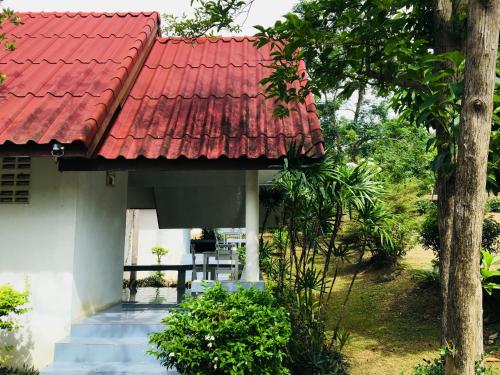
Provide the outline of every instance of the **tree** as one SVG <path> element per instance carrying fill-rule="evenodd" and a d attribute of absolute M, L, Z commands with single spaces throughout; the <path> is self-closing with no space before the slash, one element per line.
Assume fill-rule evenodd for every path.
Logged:
<path fill-rule="evenodd" d="M 318 103 L 318 110 L 325 140 L 325 147 L 335 151 L 339 158 L 349 161 L 355 161 L 364 160 L 374 162 L 380 169 L 380 176 L 387 185 L 399 184 L 415 180 L 419 182 L 419 187 L 423 193 L 428 194 L 435 178 L 429 168 L 434 154 L 427 150 L 427 145 L 431 138 L 427 131 L 421 127 L 417 128 L 406 120 L 389 115 L 388 103 L 383 101 L 378 103 L 366 99 L 359 109 L 358 119 L 338 118 L 337 113 L 341 106 L 336 107 L 328 103 Z"/>
<path fill-rule="evenodd" d="M 8 8 L 4 8 L 0 10 L 0 29 L 2 29 L 4 25 L 10 23 L 14 25 L 19 25 L 21 22 L 20 18 L 14 14 L 14 12 Z M 0 32 L 0 46 L 6 49 L 11 51 L 15 49 L 15 40 L 8 40 L 5 32 Z M 0 72 L 0 84 L 4 82 L 6 75 Z"/>
<path fill-rule="evenodd" d="M 152 255 L 153 254 L 157 259 L 157 264 L 161 266 L 161 263 L 162 257 L 168 254 L 169 250 L 160 246 L 155 246 L 151 248 Z M 163 280 L 163 275 L 162 271 L 158 270 L 155 274 L 156 278 L 161 281 Z"/>
<path fill-rule="evenodd" d="M 453 246 L 449 285 L 448 334 L 447 338 L 453 346 L 454 354 L 449 357 L 446 363 L 446 374 L 474 374 L 475 361 L 482 357 L 482 305 L 481 282 L 479 273 L 481 237 L 483 217 L 483 211 L 486 195 L 487 162 L 493 110 L 493 94 L 495 83 L 496 62 L 498 46 L 500 19 L 500 0 L 470 0 L 468 6 L 468 21 L 465 75 L 465 82 L 458 143 L 458 154 L 456 172 L 456 186 L 461 186 L 456 191 L 454 217 Z"/>
<path fill-rule="evenodd" d="M 465 198 L 466 192 L 461 189 L 459 207 L 455 209 L 457 186 L 455 182 L 467 177 L 464 172 L 472 165 L 477 166 L 486 160 L 475 160 L 469 155 L 459 155 L 469 150 L 472 131 L 461 132 L 459 149 L 457 139 L 459 125 L 463 126 L 470 113 L 466 111 L 467 103 L 464 99 L 464 55 L 468 56 L 470 77 L 470 54 L 476 54 L 470 41 L 465 44 L 467 17 L 478 16 L 471 9 L 479 4 L 490 10 L 496 6 L 492 0 L 484 0 L 479 3 L 456 0 L 415 1 L 409 6 L 407 1 L 397 0 L 363 1 L 311 0 L 300 2 L 294 10 L 270 28 L 258 27 L 259 47 L 268 44 L 273 48 L 272 74 L 263 83 L 269 96 L 276 98 L 276 116 L 288 116 L 287 102 L 304 100 L 311 92 L 317 95 L 334 90 L 345 98 L 369 85 L 374 87 L 379 95 L 394 95 L 393 107 L 412 122 L 435 130 L 436 137 L 434 143 L 437 153 L 434 165 L 437 173 L 438 217 L 442 255 L 440 269 L 443 305 L 443 336 L 457 338 L 457 334 L 449 332 L 447 306 L 455 306 L 451 315 L 462 313 L 462 306 L 453 305 L 447 288 L 452 287 L 454 296 L 472 288 L 468 283 L 477 284 L 478 264 L 471 263 L 471 259 L 457 256 L 465 251 L 465 246 L 478 254 L 476 237 L 481 235 L 475 217 L 468 224 L 463 208 L 482 210 L 478 205 L 479 198 Z M 473 342 L 480 343 L 482 334 L 477 328 L 464 332 L 465 324 L 457 328 L 454 321 L 452 331 L 460 330 L 463 335 L 477 335 Z M 483 174 L 481 169 L 467 188 L 476 193 Z M 221 30 L 233 21 L 228 18 L 217 18 L 216 29 Z M 491 110 L 488 106 L 480 120 L 484 126 Z M 447 279 L 451 268 L 451 274 L 468 271 L 459 278 Z M 309 74 L 298 68 L 302 60 L 306 61 Z M 225 0 L 210 1 L 197 0 L 200 6 Z M 457 156 L 462 159 L 460 168 L 456 167 Z M 497 25 L 487 34 L 498 33 Z M 474 237 L 472 242 L 466 241 L 466 235 Z M 490 141 L 481 132 L 482 141 Z M 494 61 L 496 54 L 488 50 Z M 482 348 L 478 345 L 474 351 L 480 352 Z M 461 352 L 469 357 L 472 352 Z M 493 87 L 494 78 L 488 83 Z M 240 8 L 248 3 L 240 2 Z M 475 29 L 470 26 L 469 33 Z"/>

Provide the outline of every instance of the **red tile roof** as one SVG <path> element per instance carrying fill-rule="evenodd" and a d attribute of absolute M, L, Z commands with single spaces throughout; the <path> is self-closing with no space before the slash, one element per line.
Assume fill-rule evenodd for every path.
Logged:
<path fill-rule="evenodd" d="M 282 119 L 273 118 L 274 100 L 266 99 L 259 81 L 271 72 L 267 66 L 271 56 L 268 48 L 255 49 L 252 38 L 244 37 L 210 39 L 200 37 L 195 44 L 178 38 L 158 38 L 121 112 L 114 123 L 97 155 L 109 159 L 121 157 L 134 160 L 138 157 L 176 159 L 180 158 L 195 159 L 203 158 L 216 159 L 223 157 L 256 159 L 260 158 L 277 159 L 286 155 L 291 141 L 304 141 L 306 149 L 311 149 L 314 156 L 322 156 L 324 152 L 321 129 L 312 97 L 304 104 L 294 104 L 290 117 Z"/>
<path fill-rule="evenodd" d="M 144 50 L 148 39 L 154 38 L 159 22 L 158 13 L 129 13 L 117 14 L 95 13 L 21 13 L 22 25 L 17 27 L 10 25 L 4 28 L 8 38 L 16 39 L 16 50 L 12 52 L 0 50 L 0 72 L 8 74 L 5 84 L 0 87 L 0 145 L 11 143 L 22 145 L 31 141 L 43 145 L 55 141 L 65 144 L 78 143 L 89 146 L 100 132 L 104 120 L 117 100 L 125 82 Z"/>
<path fill-rule="evenodd" d="M 80 146 L 86 156 L 114 159 L 120 158 L 175 159 L 263 158 L 276 159 L 285 156 L 291 141 L 304 141 L 306 149 L 310 147 L 313 156 L 323 156 L 323 141 L 315 106 L 311 96 L 305 104 L 293 104 L 290 118 L 281 119 L 273 118 L 274 101 L 266 99 L 259 81 L 269 74 L 270 49 L 255 49 L 252 38 L 244 37 L 210 39 L 200 38 L 194 43 L 178 38 L 155 38 L 159 24 L 158 13 L 22 13 L 22 26 L 5 26 L 6 37 L 16 39 L 17 49 L 12 52 L 0 50 L 0 72 L 7 73 L 7 80 L 0 88 L 0 148 L 13 145 L 48 145 L 53 142 Z M 112 123 L 112 117 L 122 102 L 124 107 Z M 134 85 L 134 71 L 139 74 Z"/>

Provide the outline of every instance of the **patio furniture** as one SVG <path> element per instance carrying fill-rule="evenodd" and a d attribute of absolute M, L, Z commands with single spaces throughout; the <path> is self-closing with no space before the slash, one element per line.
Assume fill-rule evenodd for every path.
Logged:
<path fill-rule="evenodd" d="M 197 240 L 191 240 L 191 250 L 193 250 L 193 247 L 196 254 L 200 254 L 206 252 L 213 252 L 215 251 L 216 243 L 216 239 L 199 239 Z"/>
<path fill-rule="evenodd" d="M 220 276 L 223 275 L 228 275 L 230 280 L 239 280 L 239 258 L 237 249 L 235 244 L 227 243 L 225 244 L 218 244 L 215 253 L 216 260 L 215 279 L 218 280 L 222 280 Z"/>

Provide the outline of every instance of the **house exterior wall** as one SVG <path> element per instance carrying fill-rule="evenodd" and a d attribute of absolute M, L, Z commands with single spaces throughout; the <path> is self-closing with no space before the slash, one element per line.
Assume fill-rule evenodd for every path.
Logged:
<path fill-rule="evenodd" d="M 123 252 L 127 175 L 117 175 L 115 188 L 106 186 L 105 172 L 58 172 L 56 164 L 49 158 L 34 158 L 32 162 L 30 196 L 30 203 L 23 205 L 0 205 L 0 284 L 9 284 L 21 291 L 27 287 L 30 293 L 30 311 L 20 319 L 22 328 L 15 334 L 3 339 L 16 345 L 16 358 L 23 362 L 32 363 L 39 369 L 53 360 L 54 343 L 68 334 L 72 322 L 118 301 L 121 295 L 121 271 Z"/>
<path fill-rule="evenodd" d="M 73 260 L 73 283 L 72 320 L 76 321 L 121 301 L 123 264 L 125 233 L 127 182 L 127 173 L 115 173 L 115 186 L 106 186 L 106 174 L 102 172 L 85 172 L 78 175 L 79 182 L 77 195 L 75 244 Z"/>

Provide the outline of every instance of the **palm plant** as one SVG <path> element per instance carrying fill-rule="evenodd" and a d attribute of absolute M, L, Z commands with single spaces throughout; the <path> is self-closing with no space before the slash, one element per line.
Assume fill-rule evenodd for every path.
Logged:
<path fill-rule="evenodd" d="M 391 242 L 389 233 L 384 227 L 383 215 L 379 205 L 381 189 L 376 180 L 374 171 L 365 165 L 347 164 L 338 164 L 328 152 L 324 160 L 320 163 L 308 166 L 302 161 L 302 151 L 299 145 L 295 154 L 290 153 L 289 158 L 275 180 L 276 188 L 283 192 L 280 223 L 272 242 L 272 256 L 266 258 L 272 265 L 267 264 L 270 279 L 275 283 L 277 296 L 290 307 L 296 340 L 292 340 L 291 355 L 293 362 L 291 366 L 295 374 L 304 371 L 315 374 L 332 373 L 332 367 L 338 367 L 341 361 L 333 360 L 337 349 L 345 343 L 346 337 L 341 331 L 340 327 L 331 332 L 326 329 L 326 309 L 331 300 L 333 287 L 337 278 L 340 263 L 355 251 L 360 265 L 365 250 L 368 237 L 376 236 L 382 241 Z M 358 220 L 363 229 L 362 234 L 366 237 L 365 244 L 356 248 L 345 246 L 339 239 L 342 227 L 347 220 L 353 218 Z M 352 279 L 351 288 L 357 275 L 356 271 Z M 342 367 L 336 373 L 343 373 Z"/>

